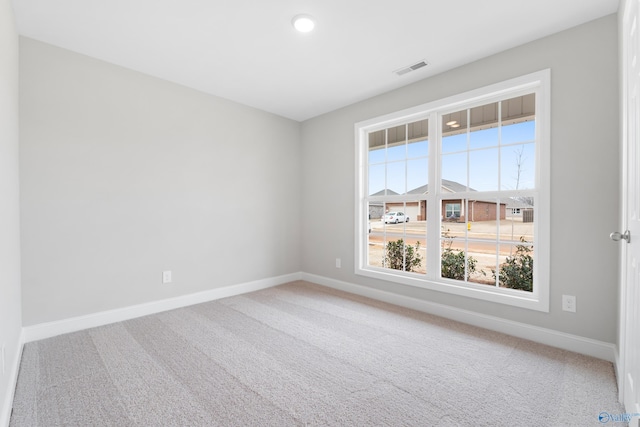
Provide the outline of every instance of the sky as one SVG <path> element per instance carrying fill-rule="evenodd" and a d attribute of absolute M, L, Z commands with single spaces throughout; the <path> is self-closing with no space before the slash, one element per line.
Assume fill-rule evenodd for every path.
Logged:
<path fill-rule="evenodd" d="M 535 185 L 535 120 L 515 124 L 444 137 L 440 151 L 442 178 L 464 184 L 477 191 L 488 191 L 524 189 L 532 189 Z M 399 194 L 403 194 L 428 183 L 429 141 L 425 140 L 369 151 L 369 194 L 373 194 L 387 188 Z M 518 175 L 518 164 L 520 164 L 520 172 Z"/>

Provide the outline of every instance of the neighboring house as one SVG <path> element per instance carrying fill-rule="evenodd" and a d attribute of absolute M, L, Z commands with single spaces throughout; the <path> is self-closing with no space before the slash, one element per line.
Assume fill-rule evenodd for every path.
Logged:
<path fill-rule="evenodd" d="M 506 207 L 507 215 L 511 218 L 518 218 L 523 220 L 523 222 L 533 222 L 533 213 L 534 207 L 529 203 L 525 200 L 520 200 L 516 198 L 512 198 L 507 204 Z"/>
<path fill-rule="evenodd" d="M 369 219 L 381 219 L 384 213 L 384 202 L 373 202 L 369 204 Z M 374 196 L 381 196 L 386 194 L 389 195 L 399 195 L 392 190 L 383 190 L 371 195 Z"/>
<path fill-rule="evenodd" d="M 473 222 L 498 220 L 498 211 L 496 202 L 468 199 L 468 212 L 466 212 L 464 201 L 463 199 L 449 199 L 442 201 L 442 217 L 443 221 L 462 222 L 470 221 Z M 398 203 L 386 203 L 386 212 L 397 211 L 403 211 L 410 219 L 419 221 L 426 220 L 426 200 L 418 200 L 414 202 Z M 442 179 L 441 190 L 444 193 L 455 193 L 468 191 L 466 186 L 456 182 Z M 425 195 L 428 191 L 428 184 L 409 191 L 407 194 L 416 195 Z M 499 219 L 506 219 L 507 203 L 500 203 L 499 214 Z M 371 217 L 376 219 L 381 217 L 381 213 L 379 216 L 374 216 L 372 212 L 374 206 L 377 213 L 382 207 L 382 203 L 375 205 L 371 204 L 369 210 Z M 384 190 L 373 195 L 385 195 Z M 388 189 L 386 194 L 397 194 Z M 471 191 L 477 191 L 473 189 L 468 189 Z"/>

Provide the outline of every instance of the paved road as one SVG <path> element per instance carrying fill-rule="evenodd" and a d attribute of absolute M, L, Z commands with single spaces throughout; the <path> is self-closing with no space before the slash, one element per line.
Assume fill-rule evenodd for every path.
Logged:
<path fill-rule="evenodd" d="M 468 231 L 466 223 L 444 223 L 441 225 L 449 231 L 449 236 L 454 237 L 463 238 L 466 236 L 470 239 L 479 239 L 496 241 L 499 233 L 500 240 L 505 242 L 512 241 L 518 243 L 521 235 L 526 240 L 532 242 L 533 240 L 534 224 L 518 221 L 502 220 L 498 225 L 496 221 L 476 222 L 472 223 Z M 384 234 L 388 234 L 391 238 L 401 238 L 403 234 L 410 238 L 418 239 L 422 236 L 427 236 L 426 221 L 411 221 L 407 223 L 391 224 L 385 224 L 380 221 L 371 220 L 371 225 L 372 231 L 370 237 L 370 241 L 382 241 Z"/>

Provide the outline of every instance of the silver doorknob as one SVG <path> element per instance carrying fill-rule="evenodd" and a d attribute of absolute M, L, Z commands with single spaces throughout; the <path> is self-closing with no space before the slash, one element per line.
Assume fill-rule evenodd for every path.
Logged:
<path fill-rule="evenodd" d="M 609 237 L 610 237 L 611 240 L 615 241 L 626 240 L 627 243 L 630 243 L 630 231 L 626 230 L 624 233 L 616 232 L 611 233 Z"/>

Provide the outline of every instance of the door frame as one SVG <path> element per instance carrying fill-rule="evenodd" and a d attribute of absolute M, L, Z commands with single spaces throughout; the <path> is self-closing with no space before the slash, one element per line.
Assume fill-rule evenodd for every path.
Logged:
<path fill-rule="evenodd" d="M 628 105 L 630 86 L 627 66 L 629 58 L 629 47 L 632 43 L 628 36 L 634 17 L 636 27 L 635 32 L 640 31 L 640 0 L 621 0 L 618 13 L 619 41 L 620 108 L 620 132 L 619 137 L 621 152 L 620 162 L 621 166 L 620 184 L 621 210 L 619 231 L 624 231 L 628 229 L 630 224 L 629 211 L 629 200 L 627 196 L 629 188 L 630 171 L 629 164 L 629 129 L 630 125 L 628 119 L 629 109 Z M 637 407 L 626 407 L 630 405 L 637 405 L 637 402 L 632 402 L 633 396 L 625 396 L 626 388 L 626 377 L 630 369 L 629 362 L 626 358 L 627 352 L 626 346 L 631 342 L 631 337 L 634 331 L 627 330 L 627 326 L 633 315 L 627 309 L 629 282 L 628 268 L 632 267 L 628 264 L 629 247 L 623 240 L 619 248 L 620 262 L 618 297 L 619 317 L 618 355 L 616 366 L 616 370 L 619 394 L 619 401 L 624 404 L 627 412 L 636 412 Z M 635 169 L 639 169 L 640 165 L 635 165 Z M 631 238 L 640 239 L 639 235 Z M 635 1 L 635 9 L 631 8 Z M 640 170 L 634 172 L 640 174 Z"/>

